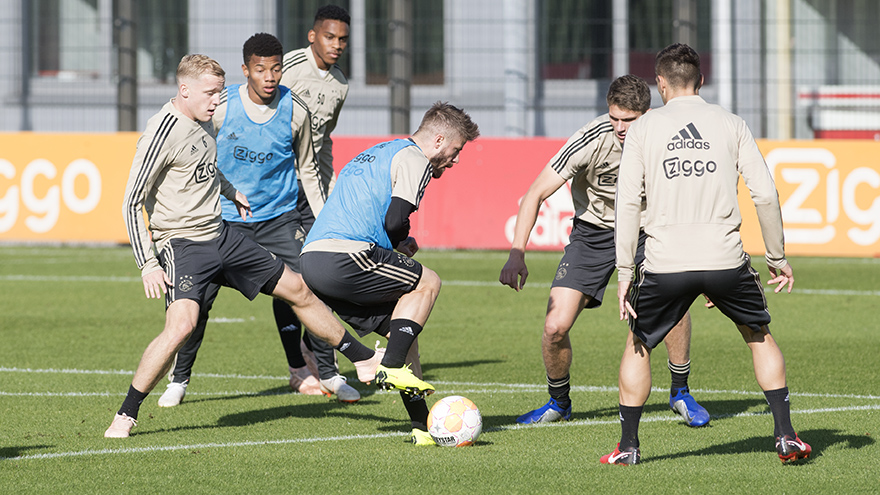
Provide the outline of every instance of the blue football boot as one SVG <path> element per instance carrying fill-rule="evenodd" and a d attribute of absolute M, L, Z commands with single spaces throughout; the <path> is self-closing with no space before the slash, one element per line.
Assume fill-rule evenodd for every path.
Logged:
<path fill-rule="evenodd" d="M 517 418 L 516 422 L 522 424 L 543 423 L 559 421 L 566 421 L 571 419 L 572 410 L 571 406 L 563 410 L 558 404 L 555 399 L 551 398 L 545 405 L 535 410 L 533 410 Z"/>
<path fill-rule="evenodd" d="M 695 427 L 699 427 L 707 425 L 711 419 L 706 409 L 699 405 L 693 397 L 689 393 L 689 388 L 676 389 L 674 394 L 671 394 L 669 403 L 671 408 L 685 419 L 688 426 Z"/>

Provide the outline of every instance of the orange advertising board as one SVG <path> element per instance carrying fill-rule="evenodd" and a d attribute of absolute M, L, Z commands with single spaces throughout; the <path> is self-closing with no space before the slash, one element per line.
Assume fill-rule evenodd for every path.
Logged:
<path fill-rule="evenodd" d="M 0 241 L 51 242 L 128 242 L 121 214 L 121 204 L 138 134 L 16 134 L 0 134 Z M 850 256 L 880 256 L 880 142 L 860 140 L 762 141 L 758 143 L 773 174 L 780 197 L 785 225 L 786 250 L 789 255 Z M 492 249 L 508 249 L 519 202 L 531 182 L 556 151 L 566 142 L 562 139 L 504 139 L 481 138 L 464 148 L 460 162 L 440 180 L 432 181 L 418 212 L 413 217 L 413 232 L 422 247 Z M 528 249 L 561 250 L 566 243 L 573 209 L 567 184 L 544 204 Z M 739 194 L 743 222 L 742 235 L 746 251 L 760 255 L 764 250 L 755 211 L 744 184 L 740 183 Z M 358 153 L 388 137 L 338 137 L 333 140 L 336 171 Z"/>
<path fill-rule="evenodd" d="M 766 141 L 761 140 L 758 144 L 772 173 L 780 196 L 787 253 L 795 255 L 880 257 L 880 143 L 866 140 Z M 739 191 L 740 208 L 743 218 L 742 236 L 746 250 L 751 253 L 764 253 L 764 247 L 754 207 L 741 180 Z"/>
<path fill-rule="evenodd" d="M 0 240 L 62 242 L 128 242 L 121 211 L 122 199 L 138 137 L 138 133 L 100 134 L 57 134 L 17 133 L 13 134 L 0 134 Z"/>

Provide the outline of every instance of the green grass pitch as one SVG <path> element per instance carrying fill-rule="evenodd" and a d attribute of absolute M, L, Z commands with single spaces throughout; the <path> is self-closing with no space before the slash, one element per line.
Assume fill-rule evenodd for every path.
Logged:
<path fill-rule="evenodd" d="M 496 282 L 507 253 L 426 251 L 416 257 L 445 280 L 441 295 L 420 341 L 425 378 L 437 387 L 435 398 L 456 394 L 470 397 L 481 409 L 485 430 L 475 446 L 466 448 L 415 447 L 405 442 L 410 427 L 399 397 L 356 382 L 353 366 L 342 358 L 339 366 L 364 396 L 359 403 L 347 405 L 325 398 L 289 393 L 287 369 L 267 297 L 252 302 L 225 288 L 217 300 L 186 398 L 179 407 L 164 409 L 155 405 L 165 382 L 145 400 L 133 437 L 123 441 L 101 437 L 119 406 L 143 350 L 163 325 L 163 302 L 146 299 L 129 248 L 0 246 L 0 492 L 5 493 L 623 493 L 877 493 L 880 425 L 880 259 L 793 258 L 796 286 L 792 294 L 768 294 L 773 333 L 786 357 L 793 423 L 801 438 L 813 446 L 813 457 L 800 465 L 781 465 L 773 448 L 772 419 L 753 374 L 750 354 L 732 324 L 717 311 L 693 304 L 691 392 L 713 415 L 710 427 L 690 430 L 669 408 L 665 349 L 660 345 L 653 355 L 653 386 L 640 429 L 643 464 L 629 468 L 601 465 L 598 458 L 613 448 L 619 436 L 616 384 L 626 327 L 617 317 L 614 282 L 601 309 L 584 311 L 572 331 L 574 420 L 542 427 L 517 427 L 513 419 L 547 400 L 539 343 L 549 288 L 560 253 L 527 254 L 531 274 L 526 288 L 518 294 Z M 766 281 L 767 271 L 756 256 L 756 265 Z"/>

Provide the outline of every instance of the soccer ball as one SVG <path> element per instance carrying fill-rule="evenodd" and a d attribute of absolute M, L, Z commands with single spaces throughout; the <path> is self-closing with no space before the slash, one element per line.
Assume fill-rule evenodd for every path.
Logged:
<path fill-rule="evenodd" d="M 428 432 L 439 446 L 456 447 L 473 445 L 482 431 L 482 420 L 480 412 L 476 405 L 470 400 L 461 396 L 448 396 L 435 403 L 431 409 L 428 418 Z"/>

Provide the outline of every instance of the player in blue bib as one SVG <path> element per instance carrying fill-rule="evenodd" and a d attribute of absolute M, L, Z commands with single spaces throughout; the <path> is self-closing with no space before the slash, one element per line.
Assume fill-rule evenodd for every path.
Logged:
<path fill-rule="evenodd" d="M 277 86 L 277 107 L 267 122 L 257 123 L 248 117 L 240 94 L 241 85 L 231 85 L 226 88 L 226 114 L 217 136 L 218 158 L 218 167 L 230 181 L 245 191 L 253 211 L 253 218 L 247 221 L 261 222 L 272 219 L 296 208 L 298 195 L 295 144 L 291 123 L 293 119 L 293 101 L 289 89 L 283 86 Z M 221 201 L 224 221 L 232 222 L 243 222 L 231 201 L 224 198 Z"/>
<path fill-rule="evenodd" d="M 241 219 L 231 201 L 222 201 L 222 216 L 231 228 L 254 240 L 279 258 L 295 272 L 299 272 L 299 254 L 305 234 L 297 203 L 301 185 L 313 213 L 321 212 L 329 187 L 329 180 L 320 175 L 313 147 L 310 112 L 303 100 L 280 84 L 282 44 L 272 35 L 259 32 L 244 44 L 244 72 L 248 84 L 227 86 L 221 95 L 221 101 L 212 118 L 217 140 L 217 166 L 247 197 L 253 213 L 253 218 Z M 307 395 L 336 394 L 341 401 L 354 402 L 360 399 L 358 391 L 347 384 L 345 376 L 339 375 L 333 348 L 315 339 L 311 343 L 315 359 L 329 374 L 320 380 L 307 364 L 301 346 L 301 324 L 289 307 L 273 299 L 273 311 L 288 363 L 291 389 Z M 198 324 L 191 337 L 178 354 L 167 390 L 159 400 L 159 406 L 169 407 L 178 405 L 185 394 L 197 352 L 201 344 L 210 309 L 220 287 L 212 283 L 200 313 Z"/>
<path fill-rule="evenodd" d="M 398 389 L 412 424 L 411 441 L 418 445 L 435 445 L 427 430 L 428 409 L 424 399 L 435 387 L 422 380 L 416 339 L 426 323 L 440 290 L 441 282 L 436 273 L 411 258 L 418 250 L 418 243 L 409 235 L 410 227 L 409 217 L 417 208 L 428 184 L 458 162 L 458 156 L 464 145 L 479 135 L 478 127 L 465 112 L 449 104 L 437 102 L 425 115 L 418 130 L 410 139 L 399 139 L 379 144 L 359 154 L 342 169 L 332 193 L 309 233 L 301 258 L 302 274 L 311 290 L 362 336 L 374 332 L 389 339 L 386 352 L 375 378 L 377 385 L 386 389 Z"/>
<path fill-rule="evenodd" d="M 391 167 L 395 156 L 403 149 L 417 146 L 411 139 L 399 139 L 393 141 L 381 143 L 361 153 L 348 163 L 340 173 L 340 177 L 345 177 L 345 181 L 338 181 L 334 193 L 325 205 L 325 210 L 328 214 L 316 221 L 309 234 L 307 242 L 325 239 L 342 239 L 371 242 L 389 250 L 394 249 L 385 226 L 385 218 L 392 201 L 393 181 Z M 430 180 L 430 174 L 424 163 L 421 171 L 426 179 Z M 417 196 L 421 197 L 424 189 L 422 187 Z"/>

